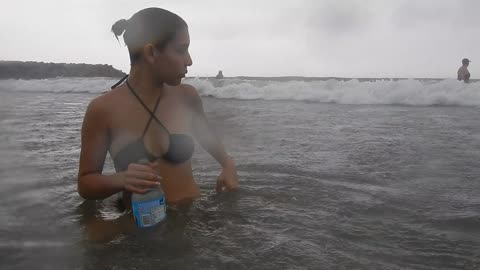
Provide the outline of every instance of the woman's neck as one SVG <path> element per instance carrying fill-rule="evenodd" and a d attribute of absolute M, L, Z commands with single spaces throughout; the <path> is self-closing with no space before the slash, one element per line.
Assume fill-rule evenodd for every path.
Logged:
<path fill-rule="evenodd" d="M 127 80 L 132 87 L 138 95 L 145 98 L 152 99 L 150 98 L 156 99 L 160 93 L 162 96 L 165 89 L 164 83 L 160 81 L 155 81 L 150 71 L 139 65 L 135 66 L 131 66 L 130 72 Z"/>

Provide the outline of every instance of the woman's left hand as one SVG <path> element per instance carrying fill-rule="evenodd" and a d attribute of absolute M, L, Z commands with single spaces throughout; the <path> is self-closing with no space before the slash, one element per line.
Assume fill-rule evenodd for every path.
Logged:
<path fill-rule="evenodd" d="M 229 191 L 235 189 L 239 186 L 237 173 L 235 165 L 233 161 L 234 160 L 229 159 L 224 166 L 222 171 L 220 175 L 217 177 L 216 190 L 218 192 L 225 190 Z"/>

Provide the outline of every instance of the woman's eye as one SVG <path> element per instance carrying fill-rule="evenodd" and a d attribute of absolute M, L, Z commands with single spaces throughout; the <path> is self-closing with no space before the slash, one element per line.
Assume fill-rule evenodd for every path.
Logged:
<path fill-rule="evenodd" d="M 177 52 L 181 54 L 185 54 L 189 51 L 188 50 L 187 48 L 181 48 L 177 49 Z"/>

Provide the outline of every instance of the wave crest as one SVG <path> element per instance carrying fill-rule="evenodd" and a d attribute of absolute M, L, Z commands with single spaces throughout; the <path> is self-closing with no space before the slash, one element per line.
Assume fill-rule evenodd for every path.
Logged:
<path fill-rule="evenodd" d="M 276 100 L 293 100 L 326 103 L 351 104 L 390 104 L 413 105 L 443 105 L 480 106 L 480 82 L 466 84 L 453 79 L 433 81 L 423 81 L 411 79 L 397 80 L 360 81 L 356 79 L 345 81 L 332 79 L 323 81 L 289 81 L 285 82 L 271 81 L 217 81 L 198 79 L 193 79 L 185 81 L 196 87 L 201 94 L 218 98 L 253 99 Z"/>

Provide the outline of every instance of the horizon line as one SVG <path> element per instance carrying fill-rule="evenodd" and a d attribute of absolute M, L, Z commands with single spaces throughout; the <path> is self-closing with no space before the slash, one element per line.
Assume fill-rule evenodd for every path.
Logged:
<path fill-rule="evenodd" d="M 397 80 L 404 80 L 408 79 L 419 80 L 434 80 L 457 79 L 454 77 L 424 77 L 408 76 L 396 77 L 382 76 L 378 77 L 362 76 L 354 76 L 350 77 L 340 76 L 315 76 L 293 75 L 280 75 L 268 76 L 246 75 L 238 75 L 236 76 L 224 76 L 224 79 L 230 79 L 234 78 L 241 79 L 252 79 L 259 78 L 263 79 L 268 78 L 291 79 L 300 78 L 308 80 L 321 79 L 321 80 L 330 79 L 344 80 L 347 79 L 370 80 L 374 79 Z M 4 60 L 0 59 L 0 62 L 14 62 L 33 63 L 56 64 L 71 64 L 94 65 L 102 65 L 109 66 L 123 73 L 128 74 L 128 73 L 121 69 L 116 67 L 111 64 L 94 64 L 82 62 L 83 63 L 65 62 L 49 62 L 30 60 L 26 61 L 18 60 Z M 202 75 L 197 76 L 189 76 L 184 78 L 211 78 L 215 79 L 216 75 L 208 76 Z M 480 79 L 470 79 L 470 81 L 476 81 Z"/>

